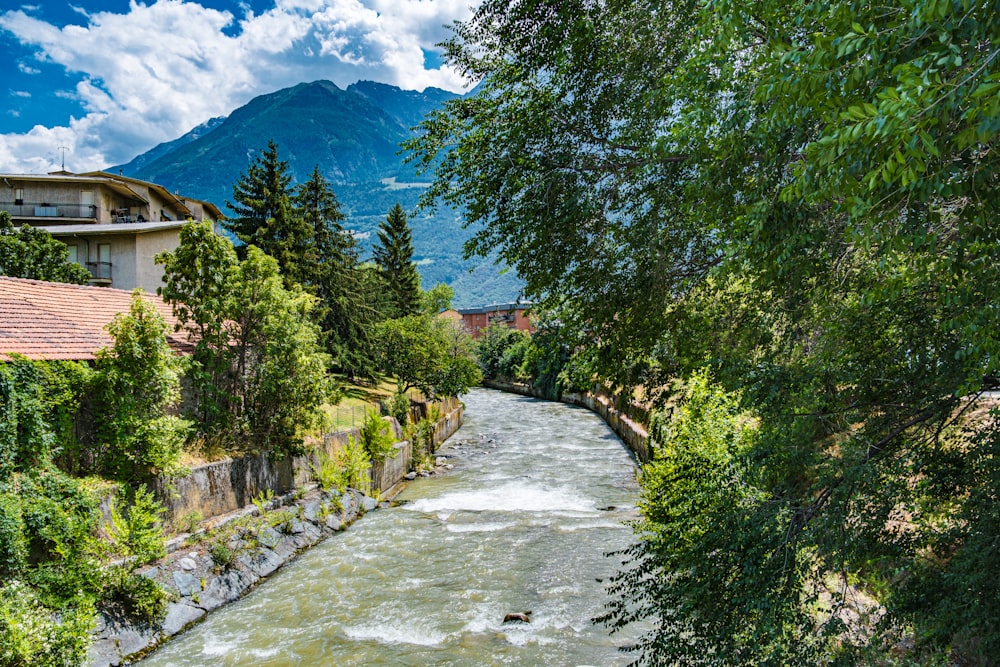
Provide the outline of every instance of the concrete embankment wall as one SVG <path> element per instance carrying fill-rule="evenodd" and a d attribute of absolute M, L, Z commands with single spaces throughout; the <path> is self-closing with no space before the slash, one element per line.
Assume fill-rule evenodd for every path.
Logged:
<path fill-rule="evenodd" d="M 325 435 L 319 448 L 306 457 L 288 457 L 276 461 L 263 454 L 246 456 L 205 464 L 195 468 L 186 476 L 170 479 L 156 479 L 154 488 L 159 500 L 165 505 L 170 519 L 177 521 L 196 515 L 203 520 L 233 512 L 251 504 L 254 499 L 270 494 L 278 496 L 313 480 L 313 468 L 319 465 L 320 451 L 330 457 L 351 438 L 358 442 L 360 429 L 354 428 Z M 402 440 L 402 431 L 395 419 L 387 416 L 397 438 L 395 455 L 373 465 L 371 470 L 372 488 L 383 493 L 398 483 L 409 470 L 412 453 L 410 442 Z M 462 425 L 463 407 L 455 398 L 442 403 L 441 416 L 436 423 L 433 435 L 435 446 L 449 437 Z M 416 404 L 413 409 L 416 415 L 427 415 L 426 404 Z"/>
<path fill-rule="evenodd" d="M 588 408 L 600 416 L 619 437 L 640 463 L 652 461 L 652 447 L 646 427 L 632 419 L 622 411 L 615 407 L 614 402 L 610 397 L 586 393 L 567 393 L 562 395 L 560 401 Z M 482 381 L 484 386 L 506 392 L 546 399 L 541 391 L 526 384 L 491 379 Z"/>

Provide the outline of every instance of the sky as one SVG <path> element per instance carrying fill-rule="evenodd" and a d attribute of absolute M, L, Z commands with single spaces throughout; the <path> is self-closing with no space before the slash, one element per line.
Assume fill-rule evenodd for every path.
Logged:
<path fill-rule="evenodd" d="M 303 82 L 326 79 L 343 88 L 357 80 L 373 80 L 417 91 L 431 86 L 461 93 L 469 88 L 459 74 L 441 60 L 438 44 L 451 34 L 445 26 L 470 17 L 472 0 L 157 0 L 143 3 L 135 0 L 42 0 L 0 11 L 0 93 L 6 98 L 0 108 L 0 173 L 42 174 L 62 168 L 79 173 L 125 163 L 156 145 L 176 138 L 213 117 L 226 115 L 255 97 Z"/>

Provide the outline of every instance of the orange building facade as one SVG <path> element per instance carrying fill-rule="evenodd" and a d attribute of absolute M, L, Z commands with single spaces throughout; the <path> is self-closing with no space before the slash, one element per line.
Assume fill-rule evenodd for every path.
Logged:
<path fill-rule="evenodd" d="M 509 328 L 533 333 L 535 329 L 528 317 L 532 303 L 506 303 L 466 309 L 461 309 L 457 311 L 461 316 L 463 328 L 476 340 L 480 337 L 483 330 L 493 323 L 500 323 L 505 325 Z"/>

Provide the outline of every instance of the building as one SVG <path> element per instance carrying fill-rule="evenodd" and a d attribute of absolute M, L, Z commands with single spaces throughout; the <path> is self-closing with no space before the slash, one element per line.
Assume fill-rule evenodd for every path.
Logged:
<path fill-rule="evenodd" d="M 210 220 L 215 224 L 223 217 L 219 209 L 211 203 L 182 197 L 159 185 L 127 177 L 101 172 L 79 174 L 56 172 L 44 175 L 0 174 L 0 209 L 9 212 L 15 226 L 28 225 L 44 229 L 68 247 L 71 260 L 87 267 L 93 276 L 91 284 L 130 290 L 139 287 L 152 293 L 162 284 L 163 270 L 152 259 L 158 252 L 174 250 L 179 244 L 179 230 L 186 220 Z"/>
<path fill-rule="evenodd" d="M 509 328 L 533 333 L 535 329 L 528 317 L 532 303 L 506 303 L 466 309 L 460 309 L 456 311 L 461 315 L 462 325 L 476 340 L 480 337 L 481 331 L 491 324 L 496 323 L 503 323 Z"/>
<path fill-rule="evenodd" d="M 99 349 L 111 346 L 113 341 L 105 329 L 118 313 L 126 313 L 130 311 L 132 295 L 130 291 L 41 281 L 0 276 L 0 362 L 8 361 L 13 353 L 37 360 L 94 360 Z M 179 353 L 191 351 L 187 333 L 174 331 L 177 321 L 168 305 L 156 294 L 144 294 L 143 298 L 150 302 L 163 317 L 168 327 L 168 344 Z"/>

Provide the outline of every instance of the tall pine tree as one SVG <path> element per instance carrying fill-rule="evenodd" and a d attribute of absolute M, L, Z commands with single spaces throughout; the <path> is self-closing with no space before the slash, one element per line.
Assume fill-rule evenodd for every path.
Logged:
<path fill-rule="evenodd" d="M 413 255 L 412 234 L 408 224 L 406 215 L 398 201 L 380 225 L 377 244 L 373 247 L 373 257 L 379 267 L 381 276 L 391 297 L 391 317 L 401 317 L 419 312 L 421 305 L 420 277 L 412 260 Z"/>
<path fill-rule="evenodd" d="M 378 318 L 377 310 L 366 296 L 365 282 L 360 268 L 356 241 L 342 226 L 345 217 L 335 194 L 317 165 L 307 181 L 297 187 L 292 201 L 295 215 L 301 218 L 312 233 L 311 243 L 299 261 L 295 274 L 301 283 L 320 298 L 319 321 L 326 336 L 326 346 L 334 361 L 335 366 L 350 375 L 370 376 L 374 369 L 369 331 Z"/>
<path fill-rule="evenodd" d="M 271 139 L 262 154 L 254 159 L 233 187 L 233 200 L 225 203 L 236 215 L 223 223 L 224 227 L 235 234 L 245 245 L 254 245 L 277 260 L 286 286 L 303 282 L 302 258 L 306 256 L 313 234 L 307 223 L 292 210 L 292 179 L 287 161 L 280 160 L 276 143 Z M 241 248 L 237 250 L 243 258 L 246 250 Z"/>

